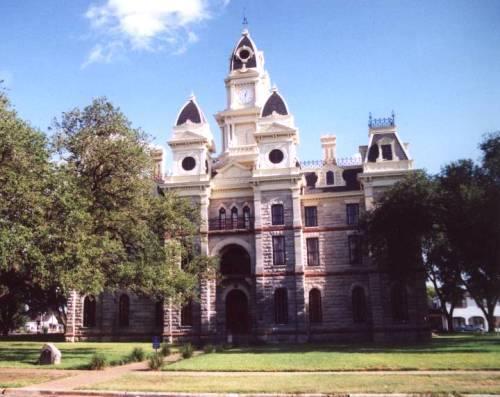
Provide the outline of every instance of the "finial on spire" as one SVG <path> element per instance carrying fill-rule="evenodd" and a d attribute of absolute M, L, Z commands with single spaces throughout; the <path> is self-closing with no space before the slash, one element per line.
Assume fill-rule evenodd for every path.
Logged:
<path fill-rule="evenodd" d="M 243 9 L 243 17 L 242 24 L 244 27 L 246 29 L 248 25 L 248 21 L 246 15 L 246 5 Z"/>
<path fill-rule="evenodd" d="M 189 100 L 194 100 L 196 98 L 193 90 L 192 89 L 189 97 Z"/>

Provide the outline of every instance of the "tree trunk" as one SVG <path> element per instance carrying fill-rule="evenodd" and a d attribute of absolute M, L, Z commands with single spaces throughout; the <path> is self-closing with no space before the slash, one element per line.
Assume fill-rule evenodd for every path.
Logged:
<path fill-rule="evenodd" d="M 449 312 L 445 309 L 444 312 L 446 317 L 447 323 L 447 328 L 449 333 L 454 332 L 453 315 L 454 308 L 452 307 Z"/>

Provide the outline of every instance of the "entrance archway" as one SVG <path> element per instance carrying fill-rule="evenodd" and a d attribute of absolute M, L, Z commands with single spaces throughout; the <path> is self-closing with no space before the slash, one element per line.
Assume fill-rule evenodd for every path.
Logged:
<path fill-rule="evenodd" d="M 240 334 L 249 334 L 249 319 L 248 300 L 246 294 L 240 290 L 234 289 L 227 294 L 225 302 L 226 308 L 226 331 L 231 334 L 235 335 Z"/>
<path fill-rule="evenodd" d="M 231 244 L 223 248 L 220 254 L 220 270 L 223 276 L 229 276 L 233 277 L 238 276 L 249 276 L 251 272 L 251 264 L 250 257 L 246 250 L 239 245 L 235 244 Z"/>

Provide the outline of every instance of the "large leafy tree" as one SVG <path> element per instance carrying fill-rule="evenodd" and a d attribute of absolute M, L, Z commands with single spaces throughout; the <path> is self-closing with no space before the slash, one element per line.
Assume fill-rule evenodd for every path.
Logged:
<path fill-rule="evenodd" d="M 441 220 L 452 250 L 458 258 L 455 263 L 459 265 L 462 283 L 484 313 L 488 323 L 489 332 L 494 332 L 495 326 L 495 318 L 494 313 L 495 307 L 500 298 L 500 169 L 499 165 L 500 149 L 500 132 L 488 135 L 480 146 L 483 152 L 483 157 L 481 163 L 477 164 L 470 160 L 462 160 L 446 165 L 439 176 Z"/>
<path fill-rule="evenodd" d="M 88 252 L 91 274 L 83 274 L 82 279 L 94 281 L 75 285 L 81 291 L 99 292 L 105 289 L 127 289 L 137 293 L 164 297 L 186 297 L 194 294 L 200 274 L 213 268 L 213 260 L 198 255 L 196 240 L 199 229 L 198 211 L 188 202 L 173 195 L 159 192 L 151 178 L 152 165 L 147 136 L 142 131 L 133 128 L 122 112 L 104 98 L 98 98 L 83 110 L 75 109 L 66 113 L 55 124 L 54 144 L 80 195 L 86 203 L 85 208 L 91 219 Z M 179 266 L 181 258 L 188 258 L 185 266 Z"/>

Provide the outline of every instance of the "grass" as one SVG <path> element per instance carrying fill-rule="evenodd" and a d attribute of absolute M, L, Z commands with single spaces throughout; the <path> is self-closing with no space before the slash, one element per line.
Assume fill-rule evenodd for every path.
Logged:
<path fill-rule="evenodd" d="M 26 372 L 20 373 L 13 370 L 2 370 L 0 373 L 0 389 L 5 388 L 11 388 L 28 386 L 28 385 L 46 382 L 57 379 L 63 378 L 66 376 L 59 374 L 42 373 L 36 373 L 26 374 Z"/>
<path fill-rule="evenodd" d="M 71 343 L 67 342 L 55 343 L 62 353 L 61 365 L 39 366 L 36 364 L 43 342 L 22 342 L 0 341 L 0 368 L 46 368 L 69 369 L 87 369 L 91 358 L 94 353 L 101 353 L 106 357 L 107 361 L 110 365 L 117 365 L 127 360 L 132 351 L 136 347 L 141 347 L 146 352 L 152 352 L 151 343 L 122 342 L 118 343 L 85 342 Z"/>
<path fill-rule="evenodd" d="M 430 344 L 413 346 L 363 345 L 365 346 L 320 344 L 314 345 L 269 345 L 258 347 L 234 348 L 220 352 L 202 355 L 165 366 L 163 370 L 178 371 L 341 371 L 366 370 L 500 370 L 500 336 L 472 336 L 449 336 L 435 337 Z"/>
<path fill-rule="evenodd" d="M 136 391 L 201 392 L 236 393 L 256 393 L 260 392 L 273 393 L 400 393 L 408 392 L 417 393 L 483 393 L 496 394 L 500 393 L 500 374 L 485 374 L 475 373 L 455 375 L 404 375 L 368 373 L 361 376 L 353 373 L 339 374 L 299 374 L 295 373 L 279 374 L 242 374 L 205 375 L 201 376 L 177 374 L 159 374 L 144 373 L 127 375 L 120 378 L 96 385 L 89 386 L 89 389 L 123 391 Z"/>

